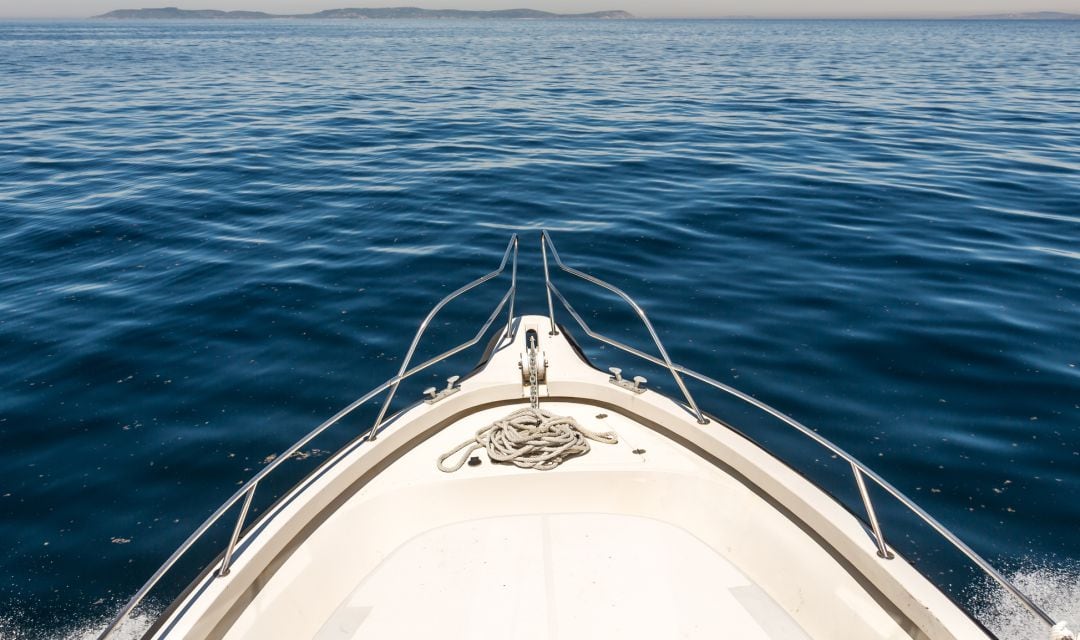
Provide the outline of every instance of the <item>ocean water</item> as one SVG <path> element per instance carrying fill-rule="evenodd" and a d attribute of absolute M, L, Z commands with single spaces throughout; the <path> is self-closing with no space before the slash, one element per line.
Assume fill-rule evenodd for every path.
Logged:
<path fill-rule="evenodd" d="M 749 392 L 809 424 L 874 467 L 1032 593 L 1054 616 L 1080 618 L 1080 29 L 1080 22 L 425 21 L 283 22 L 6 22 L 0 29 L 0 638 L 89 638 L 193 529 L 245 479 L 318 422 L 397 371 L 415 326 L 439 297 L 495 267 L 512 232 L 521 234 L 519 311 L 544 310 L 538 229 L 549 228 L 565 261 L 621 286 L 646 308 L 675 360 Z M 887 538 L 1003 638 L 1042 632 L 900 507 L 876 494 Z M 857 498 L 847 470 L 793 434 L 700 387 L 691 387 L 700 404 L 769 446 L 857 510 Z M 507 285 L 505 278 L 451 305 L 434 326 L 423 357 L 473 333 Z M 623 306 L 586 284 L 557 280 L 596 328 L 644 348 L 648 338 Z M 373 407 L 286 465 L 255 502 L 259 509 L 326 454 L 370 425 Z M 206 547 L 163 584 L 128 631 L 133 635 L 215 554 L 227 532 L 214 530 Z M 589 342 L 576 334 L 598 366 L 618 365 L 670 391 L 661 373 Z M 433 379 L 469 370 L 475 351 L 402 389 L 402 407 Z"/>

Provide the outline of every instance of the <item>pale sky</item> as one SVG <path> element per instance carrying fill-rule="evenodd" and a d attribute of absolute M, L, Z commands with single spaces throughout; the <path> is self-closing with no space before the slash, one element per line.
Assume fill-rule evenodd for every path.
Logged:
<path fill-rule="evenodd" d="M 567 13 L 612 9 L 624 9 L 640 17 L 716 17 L 746 15 L 766 17 L 941 17 L 977 14 L 1039 11 L 1080 12 L 1080 0 L 920 0 L 412 0 L 85 0 L 0 0 L 0 17 L 86 17 L 121 8 L 175 6 L 186 9 L 259 10 L 271 13 L 308 13 L 324 9 L 352 7 L 418 6 L 425 8 L 486 9 L 528 8 Z"/>

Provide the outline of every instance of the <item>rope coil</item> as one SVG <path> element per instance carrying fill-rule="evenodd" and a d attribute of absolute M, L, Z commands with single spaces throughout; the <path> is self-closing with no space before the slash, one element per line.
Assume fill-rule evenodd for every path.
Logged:
<path fill-rule="evenodd" d="M 591 450 L 589 440 L 612 445 L 619 441 L 615 432 L 593 432 L 579 425 L 574 418 L 555 415 L 542 409 L 529 407 L 518 410 L 482 429 L 478 430 L 473 438 L 465 441 L 439 457 L 437 465 L 441 471 L 449 473 L 456 471 L 462 467 L 474 451 L 484 448 L 493 462 L 511 463 L 521 468 L 544 470 L 553 469 L 569 458 L 586 454 Z M 449 465 L 444 464 L 450 457 L 465 449 L 460 459 Z"/>

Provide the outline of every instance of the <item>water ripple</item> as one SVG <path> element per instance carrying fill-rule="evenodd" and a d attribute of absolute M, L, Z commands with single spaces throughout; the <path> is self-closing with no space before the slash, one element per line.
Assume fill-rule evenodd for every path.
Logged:
<path fill-rule="evenodd" d="M 236 485 L 310 427 L 395 371 L 416 323 L 439 297 L 496 266 L 511 232 L 522 233 L 519 311 L 544 310 L 537 230 L 551 229 L 566 261 L 625 288 L 646 307 L 675 358 L 780 406 L 866 460 L 994 561 L 1052 566 L 1056 558 L 1079 558 L 1080 505 L 1070 493 L 1080 482 L 1080 251 L 1080 117 L 1077 23 L 632 21 L 624 22 L 105 23 L 0 22 L 0 342 L 2 346 L 0 536 L 3 540 L 0 636 L 75 636 L 103 620 Z M 698 390 L 700 398 L 851 501 L 850 480 L 793 437 Z M 618 301 L 579 283 L 559 283 L 595 327 L 647 349 L 648 340 Z M 484 318 L 500 293 L 495 286 L 455 302 L 433 329 L 431 353 Z M 902 513 L 882 505 L 893 539 L 933 575 L 952 576 L 927 533 L 903 528 Z M 597 364 L 629 366 L 625 359 L 590 345 Z"/>

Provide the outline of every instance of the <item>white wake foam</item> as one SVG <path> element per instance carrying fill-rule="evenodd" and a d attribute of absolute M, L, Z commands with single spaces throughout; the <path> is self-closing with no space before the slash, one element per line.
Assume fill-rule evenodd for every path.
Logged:
<path fill-rule="evenodd" d="M 1053 568 L 1033 565 L 1019 569 L 1008 576 L 1018 588 L 1057 620 L 1068 620 L 1073 631 L 1080 631 L 1080 566 Z M 1001 640 L 1043 640 L 1050 637 L 1044 625 L 1038 620 L 1015 598 L 990 581 L 975 591 L 972 607 L 975 617 Z M 159 610 L 144 610 L 135 612 L 119 629 L 114 637 L 118 640 L 138 640 L 158 617 Z M 95 640 L 108 623 L 107 619 L 79 623 L 57 636 L 55 640 Z M 40 640 L 44 637 L 40 630 L 21 628 L 12 617 L 0 617 L 0 640 Z"/>
<path fill-rule="evenodd" d="M 55 635 L 49 634 L 38 628 L 28 627 L 16 622 L 16 618 L 9 614 L 0 618 L 0 640 L 44 640 L 48 638 L 56 640 L 95 640 L 111 621 L 111 617 L 86 621 L 74 624 L 65 631 Z M 150 627 L 160 614 L 155 610 L 138 610 L 120 625 L 112 637 L 116 640 L 138 640 Z"/>
<path fill-rule="evenodd" d="M 1068 620 L 1073 631 L 1080 631 L 1080 566 L 1051 568 L 1044 566 L 1026 566 L 1008 576 L 1012 582 L 1057 621 Z M 973 608 L 974 616 L 1001 640 L 1044 640 L 1049 638 L 1049 633 L 1045 626 L 1014 597 L 996 585 L 989 583 L 978 591 Z"/>

